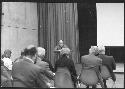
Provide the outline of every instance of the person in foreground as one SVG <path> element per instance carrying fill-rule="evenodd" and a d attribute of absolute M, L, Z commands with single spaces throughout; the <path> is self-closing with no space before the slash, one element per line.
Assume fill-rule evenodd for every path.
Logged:
<path fill-rule="evenodd" d="M 80 81 L 86 85 L 88 89 L 90 85 L 91 86 L 93 87 L 91 88 L 96 88 L 96 84 L 100 83 L 103 88 L 104 86 L 100 73 L 100 70 L 99 70 L 102 64 L 102 59 L 99 58 L 94 55 L 97 55 L 97 47 L 95 46 L 91 46 L 91 48 L 89 50 L 89 54 L 87 55 L 82 56 L 81 59 L 82 66 L 83 70 L 82 68 L 80 76 Z"/>
<path fill-rule="evenodd" d="M 11 79 L 9 74 L 4 65 L 4 63 L 2 59 L 1 62 L 1 87 L 12 87 L 12 79 Z"/>
<path fill-rule="evenodd" d="M 2 60 L 3 60 L 4 64 L 5 67 L 11 78 L 12 66 L 12 59 L 9 58 L 11 58 L 11 54 L 12 54 L 11 50 L 7 49 L 4 51 L 4 56 Z"/>
<path fill-rule="evenodd" d="M 69 57 L 70 55 L 70 49 L 68 48 L 62 48 L 60 54 L 61 52 L 61 56 L 60 59 L 56 61 L 55 68 L 55 79 L 54 84 L 56 88 L 75 88 L 76 86 L 77 76 L 73 60 Z"/>
<path fill-rule="evenodd" d="M 25 56 L 22 61 L 14 63 L 13 67 L 12 68 L 13 85 L 13 87 L 19 87 L 34 88 L 38 88 L 36 87 L 45 88 L 49 88 L 43 80 L 43 77 L 41 76 L 41 72 L 44 72 L 44 69 L 40 68 L 38 65 L 34 64 L 34 63 L 36 59 L 36 55 L 37 51 L 35 46 L 34 45 L 30 45 L 23 51 L 25 52 Z"/>
<path fill-rule="evenodd" d="M 109 72 L 111 74 L 107 75 L 108 73 L 106 73 L 107 77 L 106 75 L 107 79 L 105 78 L 103 78 L 104 86 L 106 88 L 107 88 L 106 81 L 108 78 L 108 77 L 112 76 L 111 77 L 114 82 L 116 81 L 116 77 L 114 73 L 113 74 L 113 70 L 117 69 L 116 68 L 115 60 L 114 60 L 113 56 L 109 56 L 105 55 L 105 47 L 103 46 L 98 46 L 99 53 L 98 57 L 102 59 L 102 65 L 106 66 L 109 71 Z M 106 70 L 103 71 L 106 72 Z M 104 76 L 104 73 L 103 74 Z"/>

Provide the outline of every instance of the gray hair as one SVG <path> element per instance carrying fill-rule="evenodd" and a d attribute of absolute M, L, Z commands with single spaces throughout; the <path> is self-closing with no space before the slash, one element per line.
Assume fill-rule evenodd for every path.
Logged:
<path fill-rule="evenodd" d="M 98 46 L 99 54 L 105 54 L 105 47 L 103 45 L 99 45 L 101 46 Z"/>
<path fill-rule="evenodd" d="M 60 52 L 61 55 L 66 54 L 70 54 L 70 49 L 68 48 L 62 48 Z"/>
<path fill-rule="evenodd" d="M 37 52 L 39 56 L 45 56 L 45 49 L 41 47 L 37 47 Z"/>
<path fill-rule="evenodd" d="M 90 50 L 89 48 L 89 53 L 92 54 L 97 55 L 98 53 L 98 47 L 96 46 L 91 46 Z"/>

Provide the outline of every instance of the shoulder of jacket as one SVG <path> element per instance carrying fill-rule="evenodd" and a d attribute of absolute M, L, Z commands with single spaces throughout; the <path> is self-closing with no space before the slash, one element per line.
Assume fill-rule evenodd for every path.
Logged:
<path fill-rule="evenodd" d="M 89 57 L 87 56 L 89 55 L 85 55 L 81 56 L 81 58 Z"/>

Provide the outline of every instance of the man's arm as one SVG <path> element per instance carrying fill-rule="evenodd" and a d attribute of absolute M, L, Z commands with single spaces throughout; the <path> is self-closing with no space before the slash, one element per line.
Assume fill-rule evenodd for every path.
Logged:
<path fill-rule="evenodd" d="M 114 59 L 112 55 L 111 60 L 112 58 L 112 69 L 115 70 L 116 70 L 116 64 Z"/>
<path fill-rule="evenodd" d="M 37 78 L 36 83 L 37 87 L 44 88 L 49 88 L 49 85 L 48 87 L 47 82 L 44 75 L 43 74 L 39 72 Z"/>

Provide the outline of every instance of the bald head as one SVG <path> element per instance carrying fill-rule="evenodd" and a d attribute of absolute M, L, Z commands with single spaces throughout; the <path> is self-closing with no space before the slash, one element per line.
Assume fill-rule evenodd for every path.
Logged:
<path fill-rule="evenodd" d="M 60 39 L 59 43 L 63 43 L 62 39 L 61 41 Z"/>
<path fill-rule="evenodd" d="M 64 45 L 62 40 L 60 40 L 59 43 L 60 46 L 62 47 Z"/>

